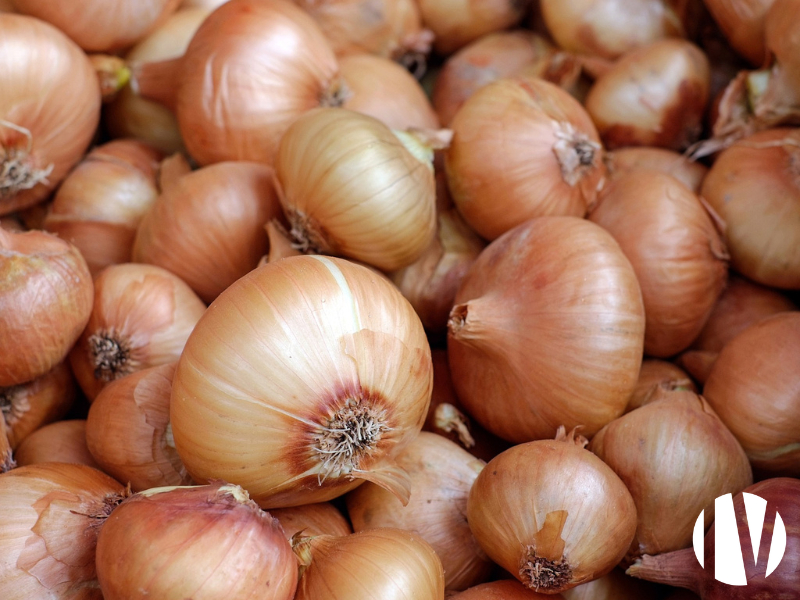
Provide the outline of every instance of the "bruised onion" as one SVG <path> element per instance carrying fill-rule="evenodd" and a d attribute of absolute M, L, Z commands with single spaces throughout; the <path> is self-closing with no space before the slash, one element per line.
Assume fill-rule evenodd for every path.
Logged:
<path fill-rule="evenodd" d="M 646 169 L 659 171 L 675 178 L 682 182 L 694 192 L 699 193 L 704 178 L 709 168 L 698 162 L 693 162 L 686 157 L 676 152 L 662 148 L 646 147 L 627 147 L 608 152 L 606 156 L 609 178 L 614 179 L 634 170 Z"/>
<path fill-rule="evenodd" d="M 497 81 L 478 90 L 462 107 L 452 121 L 453 140 L 445 155 L 448 186 L 458 210 L 473 229 L 486 239 L 494 239 L 515 226 L 533 217 L 551 215 L 584 216 L 588 205 L 594 202 L 605 173 L 602 148 L 595 128 L 584 108 L 566 92 L 555 85 L 537 78 L 516 77 Z"/>
<path fill-rule="evenodd" d="M 658 395 L 659 390 L 673 391 L 678 390 L 697 392 L 697 388 L 690 378 L 688 374 L 675 364 L 666 361 L 655 359 L 645 359 L 642 363 L 637 383 L 626 408 L 626 412 L 637 409 L 652 400 Z"/>
<path fill-rule="evenodd" d="M 512 580 L 501 580 L 477 585 L 447 599 L 450 600 L 560 600 L 566 597 L 561 595 L 543 594 L 539 594 L 531 591 L 516 581 Z"/>
<path fill-rule="evenodd" d="M 300 534 L 304 536 L 312 536 L 325 535 L 342 536 L 352 534 L 352 529 L 348 521 L 336 507 L 329 503 L 323 502 L 270 510 L 270 514 L 280 522 L 286 538 L 291 541 L 295 534 Z"/>
<path fill-rule="evenodd" d="M 59 421 L 42 427 L 23 440 L 14 455 L 19 466 L 51 462 L 80 464 L 99 469 L 98 465 L 87 448 L 86 437 L 86 420 L 77 420 Z"/>
<path fill-rule="evenodd" d="M 507 233 L 484 249 L 462 283 L 449 322 L 448 354 L 457 394 L 469 413 L 485 428 L 509 441 L 520 442 L 552 436 L 560 425 L 579 426 L 590 436 L 622 413 L 634 388 L 641 363 L 645 316 L 638 282 L 630 263 L 610 234 L 588 221 L 571 217 L 543 217 L 529 221 Z"/>

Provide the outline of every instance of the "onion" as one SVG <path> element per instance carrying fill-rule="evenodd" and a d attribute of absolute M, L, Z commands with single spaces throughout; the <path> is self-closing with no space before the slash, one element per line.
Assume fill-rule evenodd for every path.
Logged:
<path fill-rule="evenodd" d="M 123 502 L 102 525 L 97 544 L 97 575 L 105 600 L 119 600 L 133 597 L 213 599 L 223 595 L 230 598 L 268 598 L 272 600 L 292 600 L 297 582 L 297 564 L 278 521 L 260 509 L 239 486 L 217 483 L 213 485 L 188 488 L 159 488 L 136 494 Z"/>
<path fill-rule="evenodd" d="M 551 436 L 560 425 L 581 427 L 590 436 L 622 413 L 634 388 L 641 363 L 644 332 L 644 313 L 639 286 L 631 265 L 611 236 L 593 223 L 572 217 L 542 217 L 522 224 L 488 246 L 469 271 L 459 291 L 449 324 L 448 351 L 455 389 L 468 412 L 488 430 L 510 441 L 519 442 Z"/>
<path fill-rule="evenodd" d="M 800 132 L 793 129 L 776 129 L 755 134 L 733 145 L 719 155 L 703 183 L 702 195 L 726 224 L 725 236 L 733 268 L 750 279 L 768 286 L 789 289 L 800 289 L 800 227 L 796 224 L 800 218 L 800 181 L 798 177 L 798 162 L 800 158 Z"/>
<path fill-rule="evenodd" d="M 641 600 L 645 598 L 661 598 L 658 587 L 650 583 L 627 576 L 620 570 L 615 568 L 610 573 L 596 580 L 578 586 L 562 593 L 564 600 Z"/>
<path fill-rule="evenodd" d="M 676 152 L 662 148 L 638 147 L 627 147 L 608 152 L 605 156 L 610 179 L 615 179 L 631 171 L 644 169 L 660 171 L 679 180 L 694 192 L 699 193 L 704 178 L 709 168 L 697 162 L 693 162 Z"/>
<path fill-rule="evenodd" d="M 724 347 L 714 365 L 704 388 L 704 396 L 743 446 L 756 472 L 796 477 L 800 476 L 800 386 L 797 374 L 800 370 L 800 312 L 778 314 L 760 321 L 737 336 Z"/>
<path fill-rule="evenodd" d="M 15 10 L 12 3 L 12 0 L 0 0 L 0 12 L 15 12 Z"/>
<path fill-rule="evenodd" d="M 280 522 L 286 538 L 290 541 L 297 533 L 306 536 L 331 535 L 336 536 L 344 536 L 352 533 L 352 529 L 349 523 L 339 510 L 330 503 L 316 503 L 295 507 L 290 507 L 270 510 L 270 514 Z"/>
<path fill-rule="evenodd" d="M 478 90 L 461 108 L 451 124 L 454 134 L 452 143 L 445 156 L 448 185 L 456 205 L 468 224 L 483 237 L 491 240 L 532 217 L 551 215 L 583 216 L 588 205 L 593 203 L 605 172 L 602 148 L 595 128 L 583 107 L 566 92 L 555 85 L 536 78 L 519 77 L 497 81 Z"/>
<path fill-rule="evenodd" d="M 733 48 L 755 66 L 760 66 L 764 63 L 765 55 L 765 46 L 764 23 L 767 12 L 775 0 L 705 0 L 705 5 Z"/>
<path fill-rule="evenodd" d="M 408 501 L 407 476 L 394 464 L 397 455 L 417 435 L 424 421 L 431 392 L 430 351 L 421 323 L 405 300 L 389 281 L 367 269 L 342 260 L 300 255 L 264 265 L 239 280 L 220 295 L 192 333 L 181 356 L 173 384 L 170 412 L 176 448 L 194 480 L 222 479 L 244 486 L 262 507 L 275 508 L 329 500 L 347 492 L 366 480 L 380 484 Z"/>
<path fill-rule="evenodd" d="M 694 392 L 698 391 L 695 385 L 686 373 L 679 367 L 672 363 L 656 359 L 645 359 L 642 363 L 637 383 L 626 408 L 626 413 L 641 407 L 659 396 L 661 391 L 671 391 L 680 390 Z"/>
<path fill-rule="evenodd" d="M 70 355 L 71 366 L 78 382 L 90 401 L 111 381 L 148 367 L 166 364 L 177 360 L 192 329 L 205 310 L 205 305 L 184 282 L 167 271 L 155 266 L 126 263 L 108 267 L 99 274 L 95 281 L 94 305 L 89 321 Z"/>
<path fill-rule="evenodd" d="M 500 580 L 475 586 L 451 597 L 447 600 L 556 600 L 560 600 L 567 597 L 562 595 L 540 594 L 530 591 L 519 583 L 511 580 Z"/>
<path fill-rule="evenodd" d="M 19 467 L 35 464 L 52 462 L 80 464 L 99 469 L 98 465 L 87 448 L 86 437 L 86 420 L 69 420 L 55 422 L 39 429 L 23 440 L 14 454 Z"/>
<path fill-rule="evenodd" d="M 302 573 L 295 600 L 383 600 L 387 598 L 422 600 L 441 600 L 444 596 L 444 577 L 439 557 L 421 537 L 413 533 L 394 529 L 374 529 L 342 537 L 320 536 L 301 541 L 294 549 L 300 560 Z"/>
<path fill-rule="evenodd" d="M 710 314 L 727 278 L 727 252 L 711 218 L 696 194 L 674 178 L 655 171 L 631 171 L 603 188 L 598 204 L 591 212 L 590 219 L 610 232 L 632 264 L 641 287 L 646 317 L 644 353 L 656 357 L 668 357 L 687 348 L 700 332 Z"/>
<path fill-rule="evenodd" d="M 62 33 L 50 25 L 30 17 L 0 12 L 0 29 L 3 33 L 0 43 L 0 80 L 3 84 L 0 94 L 0 215 L 33 205 L 47 197 L 84 153 L 94 135 L 100 117 L 100 93 L 94 69 L 84 53 Z"/>
<path fill-rule="evenodd" d="M 42 232 L 12 233 L 0 230 L 0 337 L 6 350 L 0 353 L 0 386 L 6 387 L 25 383 L 45 374 L 63 361 L 89 319 L 92 307 L 92 280 L 84 259 L 75 247 L 52 235 Z"/>
<path fill-rule="evenodd" d="M 636 530 L 636 509 L 631 494 L 614 472 L 593 454 L 584 449 L 586 439 L 571 433 L 566 435 L 562 426 L 555 440 L 541 440 L 517 445 L 499 455 L 487 464 L 474 483 L 468 499 L 467 517 L 475 538 L 490 557 L 529 588 L 537 592 L 558 593 L 606 574 L 623 558 Z"/>
<path fill-rule="evenodd" d="M 162 193 L 142 221 L 137 232 L 133 252 L 134 261 L 160 266 L 180 277 L 208 304 L 231 284 L 254 268 L 268 247 L 264 224 L 282 213 L 272 182 L 273 172 L 268 166 L 239 161 L 214 164 L 185 175 Z"/>
<path fill-rule="evenodd" d="M 94 276 L 107 265 L 130 262 L 134 235 L 141 219 L 158 196 L 156 177 L 161 154 L 145 144 L 132 140 L 119 140 L 96 147 L 65 179 L 55 196 L 44 223 L 45 229 L 60 236 L 76 246 L 81 252 Z"/>
<path fill-rule="evenodd" d="M 698 47 L 686 40 L 662 40 L 632 52 L 619 60 L 608 72 L 597 80 L 586 98 L 586 109 L 591 116 L 606 146 L 612 148 L 627 146 L 655 146 L 681 151 L 697 140 L 702 130 L 702 119 L 709 98 L 710 70 L 708 59 Z"/>
<path fill-rule="evenodd" d="M 759 482 L 747 488 L 743 491 L 757 496 L 767 502 L 759 546 L 751 553 L 752 544 L 743 495 L 739 494 L 734 497 L 732 505 L 733 513 L 724 524 L 726 528 L 734 525 L 733 518 L 738 529 L 738 536 L 731 537 L 725 533 L 726 544 L 736 544 L 735 550 L 744 559 L 743 576 L 740 583 L 735 586 L 715 580 L 717 554 L 716 543 L 716 523 L 712 525 L 705 538 L 705 569 L 701 566 L 695 555 L 694 549 L 690 548 L 658 556 L 646 556 L 638 563 L 628 569 L 629 574 L 652 581 L 687 588 L 700 595 L 702 600 L 739 600 L 795 598 L 800 587 L 800 572 L 796 567 L 800 550 L 800 505 L 797 501 L 800 491 L 800 480 L 786 478 L 778 478 Z M 767 578 L 766 573 L 771 545 L 776 538 L 776 514 L 780 514 L 784 526 L 786 545 L 782 560 Z M 757 553 L 757 564 L 749 558 Z M 724 556 L 730 556 L 733 552 L 726 552 Z"/>
<path fill-rule="evenodd" d="M 99 600 L 103 598 L 95 577 L 95 552 L 97 528 L 92 526 L 93 518 L 104 516 L 123 491 L 121 486 L 105 474 L 84 465 L 66 464 L 42 464 L 18 468 L 0 476 L 0 573 L 0 596 L 9 600 L 41 598 L 73 598 L 77 600 Z"/>
<path fill-rule="evenodd" d="M 462 590 L 488 579 L 492 565 L 473 537 L 465 518 L 469 491 L 484 464 L 452 442 L 433 433 L 423 432 L 398 457 L 398 465 L 409 473 L 411 484 L 411 501 L 404 507 L 387 491 L 368 482 L 347 495 L 347 510 L 356 532 L 383 527 L 391 527 L 414 532 L 428 542 L 441 559 L 445 575 L 445 588 L 449 590 Z"/>

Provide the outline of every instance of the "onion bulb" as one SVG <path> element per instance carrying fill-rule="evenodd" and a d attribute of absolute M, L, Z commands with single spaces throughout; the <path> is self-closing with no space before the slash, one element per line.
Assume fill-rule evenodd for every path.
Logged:
<path fill-rule="evenodd" d="M 398 456 L 398 465 L 408 473 L 411 481 L 411 499 L 405 507 L 387 491 L 368 482 L 347 495 L 347 510 L 356 532 L 383 527 L 391 527 L 414 532 L 428 542 L 441 559 L 445 575 L 445 588 L 449 590 L 461 590 L 486 580 L 492 565 L 474 538 L 465 519 L 469 490 L 485 464 L 454 443 L 433 433 L 423 432 Z"/>
<path fill-rule="evenodd" d="M 33 205 L 47 197 L 84 153 L 95 133 L 100 115 L 100 90 L 94 68 L 84 53 L 60 31 L 48 24 L 32 17 L 0 12 L 0 79 L 3 83 L 0 93 L 0 216 Z"/>
<path fill-rule="evenodd" d="M 298 247 L 304 250 L 352 258 L 387 271 L 396 270 L 409 265 L 420 257 L 434 237 L 436 228 L 434 171 L 432 166 L 433 152 L 426 140 L 407 133 L 394 132 L 375 118 L 342 109 L 319 109 L 308 113 L 293 123 L 282 139 L 275 163 L 280 200 L 292 228 L 290 233 Z"/>
<path fill-rule="evenodd" d="M 280 522 L 286 538 L 290 541 L 297 534 L 304 536 L 314 536 L 323 535 L 344 536 L 352 533 L 352 529 L 348 521 L 336 507 L 327 502 L 323 502 L 294 507 L 289 507 L 270 510 L 270 514 Z"/>
<path fill-rule="evenodd" d="M 573 588 L 562 593 L 564 600 L 639 600 L 657 598 L 662 598 L 659 587 L 648 582 L 625 575 L 620 569 L 615 568 L 608 574 L 600 578 Z"/>
<path fill-rule="evenodd" d="M 800 477 L 800 381 L 797 376 L 800 371 L 800 313 L 794 311 L 769 317 L 746 329 L 723 348 L 713 366 L 704 389 L 706 399 L 737 438 L 749 457 L 755 471 L 776 476 Z"/>
<path fill-rule="evenodd" d="M 593 203 L 604 177 L 603 152 L 596 130 L 584 108 L 566 92 L 555 85 L 537 78 L 516 77 L 497 81 L 478 90 L 461 108 L 451 124 L 453 140 L 445 155 L 448 185 L 456 206 L 469 225 L 484 238 L 491 240 L 528 219 L 547 215 L 584 216 L 588 205 Z"/>
<path fill-rule="evenodd" d="M 292 600 L 297 583 L 297 564 L 279 523 L 249 499 L 246 492 L 237 486 L 217 483 L 212 485 L 184 488 L 156 488 L 133 495 L 112 512 L 101 528 L 97 543 L 97 575 L 105 600 L 120 600 L 135 597 L 142 598 L 212 600 L 224 596 L 230 598 L 262 598 L 272 600 Z"/>
<path fill-rule="evenodd" d="M 764 63 L 765 55 L 765 40 L 764 23 L 766 14 L 775 0 L 706 0 L 704 3 L 732 47 L 753 65 L 759 67 Z"/>
<path fill-rule="evenodd" d="M 644 353 L 654 357 L 669 357 L 687 348 L 701 331 L 725 285 L 728 265 L 728 254 L 712 219 L 696 194 L 673 177 L 654 171 L 630 171 L 605 187 L 589 218 L 612 234 L 633 266 L 641 286 L 646 318 Z"/>
<path fill-rule="evenodd" d="M 560 600 L 567 596 L 547 594 L 539 594 L 530 590 L 516 581 L 507 579 L 480 584 L 452 596 L 447 596 L 448 600 Z"/>
<path fill-rule="evenodd" d="M 98 465 L 87 448 L 86 437 L 86 420 L 67 420 L 49 424 L 39 429 L 23 440 L 14 455 L 19 466 L 50 462 L 80 464 L 99 469 Z"/>
<path fill-rule="evenodd" d="M 42 232 L 12 233 L 0 229 L 0 343 L 4 349 L 0 354 L 0 386 L 5 387 L 23 384 L 43 375 L 62 362 L 81 333 L 91 314 L 93 289 L 91 276 L 84 260 L 77 248 L 53 235 Z"/>
<path fill-rule="evenodd" d="M 642 363 L 637 383 L 626 408 L 626 413 L 641 407 L 659 396 L 661 391 L 672 391 L 679 390 L 697 392 L 697 388 L 687 374 L 679 367 L 672 363 L 656 359 L 645 359 Z"/>
<path fill-rule="evenodd" d="M 295 547 L 295 553 L 299 556 L 302 572 L 295 600 L 382 600 L 389 598 L 400 600 L 441 600 L 444 596 L 444 576 L 440 559 L 431 547 L 418 535 L 410 532 L 387 528 L 369 530 L 342 537 L 320 536 L 300 541 Z"/>
<path fill-rule="evenodd" d="M 631 171 L 644 169 L 655 170 L 671 176 L 679 180 L 695 193 L 699 193 L 704 178 L 709 168 L 698 162 L 694 162 L 677 152 L 662 148 L 646 147 L 625 147 L 606 153 L 606 162 L 610 179 L 615 179 Z"/>
<path fill-rule="evenodd" d="M 176 448 L 194 480 L 223 479 L 243 486 L 263 508 L 276 508 L 330 500 L 350 490 L 366 480 L 381 484 L 408 502 L 408 478 L 395 464 L 396 457 L 421 429 L 427 410 L 432 386 L 430 350 L 422 327 L 412 308 L 388 280 L 363 267 L 342 260 L 315 256 L 298 256 L 263 265 L 237 281 L 217 298 L 193 331 L 180 358 L 173 385 L 170 412 Z"/>
<path fill-rule="evenodd" d="M 561 427 L 555 440 L 542 440 L 516 445 L 492 459 L 478 476 L 469 495 L 467 517 L 473 534 L 489 557 L 529 588 L 537 592 L 558 593 L 605 575 L 623 558 L 636 532 L 636 507 L 630 493 L 618 476 L 595 455 L 584 449 L 586 439 L 571 432 L 568 436 Z"/>
<path fill-rule="evenodd" d="M 142 369 L 165 364 L 177 360 L 192 329 L 205 310 L 205 305 L 184 282 L 167 271 L 156 266 L 127 263 L 108 267 L 99 274 L 95 281 L 94 305 L 87 325 L 70 354 L 71 366 L 79 384 L 90 401 L 110 382 Z"/>
<path fill-rule="evenodd" d="M 634 388 L 641 363 L 645 315 L 638 283 L 631 265 L 611 236 L 597 225 L 572 217 L 541 217 L 518 226 L 485 248 L 461 284 L 449 322 L 448 354 L 456 393 L 469 413 L 488 430 L 510 441 L 520 442 L 552 436 L 560 425 L 579 426 L 590 436 L 622 413 Z"/>

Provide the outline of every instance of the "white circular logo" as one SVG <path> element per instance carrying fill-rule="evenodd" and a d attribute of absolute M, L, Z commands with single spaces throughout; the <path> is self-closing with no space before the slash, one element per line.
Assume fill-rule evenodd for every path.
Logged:
<path fill-rule="evenodd" d="M 732 494 L 727 494 L 715 499 L 715 579 L 723 583 L 734 586 L 747 586 L 743 555 L 735 515 Z M 754 564 L 758 564 L 760 546 L 767 505 L 767 501 L 755 494 L 743 493 L 746 516 L 754 557 Z M 767 562 L 766 577 L 773 573 L 783 559 L 786 548 L 786 530 L 781 516 L 776 512 L 772 538 Z M 704 567 L 704 510 L 699 516 L 695 524 L 693 535 L 694 552 L 701 566 Z"/>

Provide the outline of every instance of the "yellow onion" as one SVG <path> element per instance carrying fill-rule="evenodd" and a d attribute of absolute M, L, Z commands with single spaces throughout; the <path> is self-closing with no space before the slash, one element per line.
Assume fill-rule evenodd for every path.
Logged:
<path fill-rule="evenodd" d="M 344 536 L 352 533 L 352 529 L 348 521 L 336 507 L 329 503 L 324 502 L 270 510 L 270 514 L 280 522 L 286 538 L 291 541 L 295 534 L 306 536 L 330 535 L 337 536 Z"/>
<path fill-rule="evenodd" d="M 161 154 L 144 143 L 133 140 L 118 140 L 96 147 L 66 178 L 59 189 L 44 221 L 44 228 L 75 245 L 82 253 L 93 276 L 108 265 L 130 262 L 133 241 L 139 222 L 158 196 L 156 177 Z"/>
<path fill-rule="evenodd" d="M 175 367 L 174 362 L 166 365 L 148 368 L 114 381 L 102 389 L 91 406 L 86 424 L 86 441 L 89 450 L 103 471 L 128 484 L 135 491 L 164 486 L 189 485 L 191 480 L 176 451 L 169 422 L 169 404 Z"/>
<path fill-rule="evenodd" d="M 445 575 L 445 587 L 449 590 L 462 590 L 488 579 L 492 564 L 474 538 L 465 519 L 469 490 L 485 464 L 454 443 L 433 433 L 423 432 L 397 457 L 398 465 L 409 473 L 411 484 L 411 499 L 405 507 L 387 491 L 368 482 L 347 495 L 347 508 L 355 532 L 378 528 L 389 527 L 415 532 L 428 542 L 441 559 Z"/>
<path fill-rule="evenodd" d="M 655 171 L 641 170 L 628 173 L 613 181 L 603 189 L 596 207 L 591 211 L 589 218 L 612 234 L 633 266 L 641 287 L 646 317 L 644 353 L 654 357 L 668 357 L 686 349 L 701 331 L 725 285 L 728 265 L 728 254 L 712 219 L 696 194 L 675 178 Z"/>
<path fill-rule="evenodd" d="M 706 0 L 704 3 L 732 47 L 752 64 L 757 67 L 763 64 L 765 57 L 765 43 L 764 24 L 766 13 L 775 0 Z"/>
<path fill-rule="evenodd" d="M 642 600 L 646 598 L 662 598 L 658 593 L 662 590 L 653 584 L 626 575 L 619 569 L 613 569 L 610 573 L 598 579 L 578 586 L 562 593 L 564 600 Z"/>
<path fill-rule="evenodd" d="M 686 372 L 673 363 L 657 359 L 645 359 L 642 363 L 637 384 L 629 399 L 626 409 L 626 413 L 641 407 L 658 397 L 662 391 L 684 390 L 694 392 L 698 391 L 694 383 Z"/>
<path fill-rule="evenodd" d="M 748 459 L 739 443 L 703 398 L 690 391 L 670 391 L 658 389 L 650 402 L 610 423 L 593 437 L 589 449 L 613 469 L 630 491 L 636 505 L 637 530 L 625 559 L 629 563 L 645 554 L 654 555 L 691 546 L 696 517 L 704 510 L 706 527 L 713 521 L 715 498 L 727 494 L 737 494 L 753 482 L 752 473 Z"/>
<path fill-rule="evenodd" d="M 63 361 L 85 326 L 92 310 L 92 280 L 85 261 L 76 247 L 50 234 L 42 232 L 12 233 L 0 229 L 0 348 L 4 349 L 0 354 L 0 386 L 6 387 L 25 383 L 45 374 Z"/>
<path fill-rule="evenodd" d="M 84 53 L 62 33 L 51 25 L 27 16 L 0 12 L 0 79 L 3 83 L 0 93 L 0 215 L 33 205 L 47 197 L 84 153 L 95 133 L 100 114 L 100 90 L 94 68 Z"/>
<path fill-rule="evenodd" d="M 505 451 L 490 461 L 476 479 L 468 498 L 467 517 L 474 535 L 489 557 L 529 588 L 537 592 L 558 593 L 605 575 L 624 557 L 636 530 L 636 507 L 630 493 L 618 476 L 595 455 L 584 449 L 587 440 L 561 428 L 555 440 L 542 440 L 520 444 Z"/>
<path fill-rule="evenodd" d="M 106 267 L 95 280 L 94 307 L 85 329 L 70 354 L 70 362 L 77 381 L 90 401 L 111 381 L 145 368 L 166 364 L 177 360 L 192 329 L 205 310 L 205 305 L 183 281 L 160 267 L 128 263 Z"/>
<path fill-rule="evenodd" d="M 352 258 L 387 271 L 396 270 L 409 265 L 420 257 L 436 234 L 435 187 L 432 149 L 414 135 L 393 131 L 376 119 L 343 109 L 316 109 L 295 121 L 282 139 L 275 163 L 280 201 L 292 227 L 291 234 L 300 249 Z"/>
<path fill-rule="evenodd" d="M 800 371 L 800 313 L 795 312 L 777 314 L 762 320 L 738 335 L 723 348 L 712 368 L 704 389 L 704 396 L 739 441 L 747 454 L 757 475 L 800 477 L 800 382 L 796 374 Z"/>
<path fill-rule="evenodd" d="M 560 425 L 579 426 L 590 436 L 622 413 L 633 390 L 641 364 L 645 322 L 640 289 L 633 268 L 611 236 L 595 224 L 572 217 L 540 217 L 517 227 L 486 247 L 461 284 L 449 322 L 448 353 L 456 393 L 471 416 L 491 432 L 515 443 L 552 436 Z"/>
<path fill-rule="evenodd" d="M 559 594 L 540 594 L 531 591 L 516 581 L 512 580 L 500 580 L 495 582 L 484 583 L 468 589 L 452 596 L 447 596 L 448 600 L 561 600 L 567 596 Z"/>
<path fill-rule="evenodd" d="M 133 260 L 159 266 L 182 278 L 205 302 L 211 303 L 226 287 L 257 266 L 260 257 L 267 251 L 267 239 L 264 224 L 282 213 L 272 182 L 273 171 L 264 165 L 239 161 L 220 163 L 199 169 L 180 178 L 160 195 L 138 228 L 133 249 Z"/>
<path fill-rule="evenodd" d="M 634 170 L 650 169 L 658 171 L 671 176 L 682 182 L 694 192 L 699 193 L 704 178 L 709 168 L 698 162 L 694 162 L 677 152 L 662 148 L 646 147 L 625 147 L 606 153 L 606 160 L 609 178 L 614 179 Z"/>
<path fill-rule="evenodd" d="M 26 600 L 42 598 L 69 598 L 73 600 L 103 600 L 95 574 L 95 551 L 98 527 L 92 525 L 106 515 L 114 499 L 120 497 L 123 487 L 106 475 L 87 466 L 72 464 L 42 464 L 18 468 L 0 476 L 0 571 L 0 597 L 9 600 Z"/>
<path fill-rule="evenodd" d="M 455 136 L 445 156 L 448 185 L 458 210 L 473 229 L 486 239 L 493 239 L 530 218 L 548 215 L 584 216 L 587 206 L 593 203 L 604 176 L 603 151 L 595 128 L 583 107 L 566 92 L 555 85 L 537 78 L 518 77 L 497 81 L 481 88 L 462 106 L 451 124 Z"/>
<path fill-rule="evenodd" d="M 140 598 L 211 600 L 224 596 L 228 598 L 268 598 L 272 600 L 292 600 L 297 582 L 297 563 L 278 521 L 263 511 L 238 486 L 216 483 L 212 485 L 183 488 L 156 488 L 133 495 L 114 510 L 102 526 L 97 543 L 97 575 L 105 600 Z"/>
<path fill-rule="evenodd" d="M 384 600 L 388 598 L 399 600 L 441 600 L 444 596 L 444 578 L 441 561 L 432 548 L 417 534 L 396 529 L 386 528 L 369 530 L 342 537 L 320 536 L 301 541 L 294 549 L 300 560 L 302 573 L 295 600 Z"/>
<path fill-rule="evenodd" d="M 222 293 L 199 322 L 186 344 L 174 379 L 170 411 L 176 448 L 194 480 L 222 479 L 242 486 L 265 509 L 332 500 L 367 480 L 383 485 L 408 502 L 408 478 L 395 464 L 396 457 L 421 429 L 426 414 L 432 386 L 430 350 L 421 324 L 408 303 L 388 280 L 365 268 L 343 260 L 302 255 L 267 264 L 246 275 Z"/>
<path fill-rule="evenodd" d="M 423 89 L 415 78 L 402 66 L 388 59 L 368 54 L 357 54 L 340 58 L 340 73 L 350 93 L 341 107 L 374 117 L 393 129 L 404 130 L 408 128 L 438 129 L 439 121 Z"/>
<path fill-rule="evenodd" d="M 702 50 L 687 40 L 661 40 L 634 51 L 622 58 L 605 74 L 598 79 L 589 92 L 585 104 L 606 146 L 611 149 L 627 146 L 655 146 L 682 151 L 698 139 L 702 130 L 702 119 L 709 99 L 710 69 L 708 60 Z"/>
<path fill-rule="evenodd" d="M 23 466 L 41 463 L 64 463 L 81 464 L 98 469 L 100 468 L 87 448 L 86 437 L 86 420 L 67 420 L 49 424 L 39 429 L 23 440 L 16 451 L 15 456 L 18 466 Z"/>

